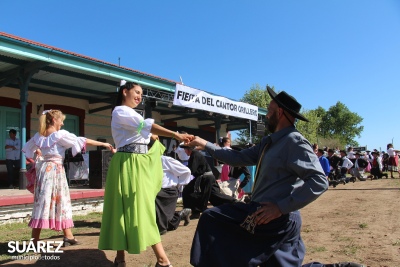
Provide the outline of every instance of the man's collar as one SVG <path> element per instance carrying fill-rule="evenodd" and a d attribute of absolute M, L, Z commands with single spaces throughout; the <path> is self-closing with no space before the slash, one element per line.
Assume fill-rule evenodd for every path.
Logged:
<path fill-rule="evenodd" d="M 295 127 L 293 126 L 289 126 L 285 128 L 281 130 L 279 130 L 278 132 L 272 133 L 270 136 L 273 144 L 275 142 L 284 136 L 292 132 L 293 132 L 297 131 Z"/>

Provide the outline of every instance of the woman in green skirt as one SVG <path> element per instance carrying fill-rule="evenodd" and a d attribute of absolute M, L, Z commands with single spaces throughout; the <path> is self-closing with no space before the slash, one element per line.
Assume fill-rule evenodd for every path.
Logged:
<path fill-rule="evenodd" d="M 130 82 L 122 81 L 118 93 L 116 106 L 113 110 L 111 124 L 113 137 L 117 151 L 113 156 L 109 166 L 106 181 L 102 222 L 98 248 L 105 250 L 116 250 L 117 254 L 114 262 L 114 266 L 126 266 L 125 259 L 125 251 L 131 254 L 138 254 L 149 246 L 153 249 L 157 260 L 156 267 L 165 266 L 172 266 L 163 248 L 156 221 L 155 204 L 155 198 L 160 189 L 163 175 L 161 156 L 166 148 L 157 140 L 149 151 L 146 146 L 150 141 L 152 134 L 174 138 L 182 142 L 188 142 L 194 139 L 193 135 L 176 133 L 154 123 L 154 119 L 145 119 L 134 110 L 142 101 L 142 89 L 140 85 Z"/>

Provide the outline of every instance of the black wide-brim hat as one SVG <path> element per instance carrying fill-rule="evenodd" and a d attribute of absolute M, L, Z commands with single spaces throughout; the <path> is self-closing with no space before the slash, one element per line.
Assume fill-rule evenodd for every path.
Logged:
<path fill-rule="evenodd" d="M 268 86 L 267 85 L 267 90 L 272 99 L 276 102 L 278 106 L 282 108 L 288 112 L 293 116 L 298 119 L 308 122 L 309 120 L 299 113 L 301 108 L 301 104 L 297 102 L 297 100 L 292 96 L 288 94 L 284 91 L 282 91 L 277 94 Z"/>

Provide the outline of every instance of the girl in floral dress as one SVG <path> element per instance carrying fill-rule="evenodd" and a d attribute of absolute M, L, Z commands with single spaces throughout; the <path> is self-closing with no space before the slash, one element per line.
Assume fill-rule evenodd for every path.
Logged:
<path fill-rule="evenodd" d="M 64 235 L 64 246 L 78 244 L 72 233 L 71 228 L 74 226 L 72 218 L 72 210 L 69 190 L 63 163 L 66 149 L 72 148 L 72 154 L 75 155 L 80 152 L 87 145 L 102 146 L 109 149 L 113 149 L 112 145 L 105 143 L 77 136 L 65 130 L 61 130 L 65 116 L 60 110 L 45 110 L 39 118 L 39 132 L 25 144 L 22 150 L 25 154 L 27 158 L 34 158 L 34 154 L 41 154 L 42 158 L 36 162 L 36 179 L 34 193 L 34 202 L 31 220 L 28 225 L 32 228 L 32 237 L 34 242 L 39 241 L 41 229 L 51 229 L 57 231 L 63 231 Z"/>

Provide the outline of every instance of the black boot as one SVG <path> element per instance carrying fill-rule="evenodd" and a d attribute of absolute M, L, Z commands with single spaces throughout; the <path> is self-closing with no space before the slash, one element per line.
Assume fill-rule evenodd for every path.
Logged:
<path fill-rule="evenodd" d="M 189 208 L 185 208 L 179 212 L 179 214 L 180 220 L 184 220 L 184 226 L 187 226 L 188 225 L 190 221 L 190 217 L 192 213 L 192 210 Z"/>

